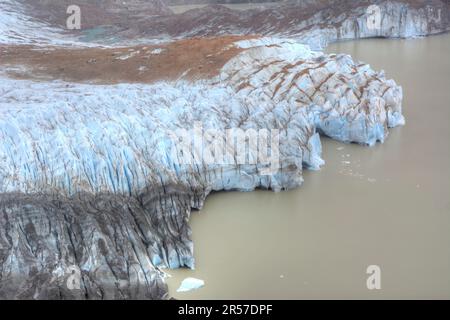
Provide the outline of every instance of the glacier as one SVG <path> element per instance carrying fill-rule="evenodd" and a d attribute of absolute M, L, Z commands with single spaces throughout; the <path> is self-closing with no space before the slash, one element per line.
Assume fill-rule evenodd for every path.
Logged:
<path fill-rule="evenodd" d="M 271 8 L 238 11 L 215 5 L 174 15 L 161 0 L 137 1 L 128 7 L 112 0 L 96 2 L 84 0 L 86 31 L 66 31 L 60 14 L 69 0 L 28 1 L 24 0 L 0 0 L 0 299 L 170 299 L 163 268 L 195 268 L 194 247 L 189 221 L 191 213 L 202 208 L 209 194 L 216 191 L 289 190 L 303 185 L 303 170 L 318 170 L 323 167 L 321 135 L 345 143 L 355 143 L 370 147 L 385 142 L 391 129 L 406 124 L 402 110 L 403 94 L 401 86 L 367 64 L 344 54 L 326 54 L 320 51 L 331 42 L 365 38 L 413 38 L 450 31 L 450 2 L 445 0 L 344 1 L 340 0 L 285 2 Z M 380 8 L 380 26 L 374 29 L 368 25 L 368 7 L 372 3 Z M 190 279 L 185 287 L 202 285 L 201 281 Z M 215 157 L 226 150 L 223 162 Z M 229 136 L 227 132 L 239 132 L 240 137 Z"/>
<path fill-rule="evenodd" d="M 2 267 L 0 297 L 44 299 L 62 297 L 77 299 L 114 298 L 168 298 L 161 268 L 195 267 L 189 219 L 192 209 L 201 209 L 208 194 L 214 191 L 231 190 L 249 191 L 259 188 L 277 191 L 295 188 L 303 183 L 302 173 L 305 168 L 316 170 L 322 166 L 320 134 L 348 143 L 353 142 L 371 146 L 386 139 L 390 128 L 403 124 L 401 87 L 366 64 L 355 61 L 348 55 L 323 54 L 291 39 L 265 37 L 237 40 L 231 45 L 239 49 L 220 69 L 218 75 L 194 80 L 182 76 L 172 80 L 143 83 L 101 84 L 64 81 L 60 79 L 46 80 L 15 79 L 4 74 L 0 78 L 0 210 L 0 255 Z M 248 130 L 276 130 L 280 133 L 277 170 L 272 174 L 266 174 L 262 163 L 239 162 L 235 153 L 229 163 L 212 163 L 194 156 L 204 154 L 205 141 L 193 148 L 187 157 L 201 161 L 183 162 L 172 133 L 192 129 L 200 122 L 202 131 L 214 130 L 220 132 L 233 128 Z M 73 276 L 73 269 L 79 275 L 80 289 L 69 289 L 65 284 Z"/>
<path fill-rule="evenodd" d="M 160 185 L 189 180 L 189 168 L 178 167 L 169 153 L 173 148 L 169 133 L 181 128 L 190 129 L 194 122 L 202 123 L 205 130 L 212 128 L 222 130 L 237 127 L 244 129 L 282 129 L 286 138 L 281 140 L 281 159 L 297 158 L 297 162 L 290 163 L 301 169 L 303 163 L 312 168 L 319 168 L 322 163 L 317 131 L 340 141 L 373 145 L 378 141 L 383 142 L 388 133 L 388 128 L 404 124 L 401 108 L 402 90 L 393 80 L 387 80 L 383 72 L 375 72 L 366 64 L 355 63 L 349 55 L 329 55 L 312 51 L 306 46 L 291 40 L 275 39 L 261 39 L 226 63 L 217 77 L 192 83 L 181 79 L 173 83 L 98 85 L 67 83 L 62 81 L 40 82 L 2 78 L 0 92 L 0 136 L 4 142 L 0 147 L 0 158 L 4 164 L 0 170 L 0 192 L 56 192 L 69 196 L 79 192 L 101 193 L 108 192 L 135 195 L 148 185 L 155 168 L 161 171 L 159 177 L 153 177 Z M 245 189 L 263 187 L 278 190 L 299 185 L 286 177 L 276 175 L 269 178 L 258 178 Z M 227 185 L 212 180 L 210 190 L 238 189 L 241 182 L 232 178 Z M 258 168 L 248 168 L 248 175 L 254 175 Z M 214 171 L 222 168 L 208 166 L 207 171 Z"/>

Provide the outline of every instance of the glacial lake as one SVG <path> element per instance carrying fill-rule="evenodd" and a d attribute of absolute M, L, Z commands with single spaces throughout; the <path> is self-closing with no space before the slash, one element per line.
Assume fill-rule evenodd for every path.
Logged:
<path fill-rule="evenodd" d="M 371 148 L 355 145 L 347 145 L 323 138 L 325 166 L 318 172 L 305 171 L 305 184 L 298 189 L 279 193 L 260 191 L 249 193 L 230 192 L 213 194 L 207 200 L 203 210 L 192 213 L 191 220 L 195 249 L 196 269 L 166 270 L 172 277 L 168 279 L 170 296 L 182 299 L 330 299 L 450 298 L 450 45 L 450 33 L 421 39 L 405 40 L 374 39 L 346 42 L 330 45 L 326 52 L 351 54 L 354 58 L 368 63 L 376 70 L 385 70 L 387 75 L 403 87 L 404 97 L 403 107 L 407 125 L 392 130 L 386 142 Z M 368 290 L 366 269 L 369 265 L 378 265 L 381 270 L 381 290 Z M 181 282 L 186 276 L 205 280 L 204 288 L 185 293 L 175 292 Z"/>

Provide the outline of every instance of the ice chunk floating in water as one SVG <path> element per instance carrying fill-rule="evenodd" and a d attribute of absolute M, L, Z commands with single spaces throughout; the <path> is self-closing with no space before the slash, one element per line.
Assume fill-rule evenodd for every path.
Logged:
<path fill-rule="evenodd" d="M 204 286 L 204 281 L 202 280 L 190 277 L 188 277 L 183 280 L 180 286 L 177 290 L 177 292 L 187 292 L 189 291 L 198 289 Z"/>

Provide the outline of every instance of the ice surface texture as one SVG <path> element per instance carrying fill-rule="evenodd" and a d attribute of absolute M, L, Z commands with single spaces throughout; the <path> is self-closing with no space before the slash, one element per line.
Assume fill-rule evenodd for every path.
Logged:
<path fill-rule="evenodd" d="M 229 190 L 249 191 L 257 188 L 280 190 L 301 186 L 303 168 L 319 169 L 322 164 L 319 132 L 341 141 L 371 145 L 386 138 L 389 128 L 404 123 L 401 111 L 402 89 L 367 65 L 353 61 L 348 55 L 328 55 L 312 51 L 306 46 L 291 40 L 264 38 L 237 42 L 236 46 L 246 49 L 227 62 L 216 77 L 194 82 L 182 80 L 149 84 L 94 85 L 56 81 L 40 82 L 0 78 L 0 231 L 1 298 L 165 298 L 167 291 L 157 267 L 194 267 L 193 248 L 188 220 L 192 208 L 200 209 L 210 191 Z M 261 163 L 252 164 L 199 162 L 185 163 L 179 161 L 172 133 L 181 129 L 191 131 L 199 122 L 205 130 L 211 129 L 223 131 L 229 128 L 279 130 L 279 169 L 272 175 L 263 174 Z M 68 290 L 67 283 L 75 274 L 79 276 L 79 288 Z M 191 157 L 202 151 L 194 148 Z"/>

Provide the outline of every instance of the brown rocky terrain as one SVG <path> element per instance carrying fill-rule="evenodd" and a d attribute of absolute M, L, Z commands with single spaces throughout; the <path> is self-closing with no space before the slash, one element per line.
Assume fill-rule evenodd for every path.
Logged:
<path fill-rule="evenodd" d="M 7 67 L 7 73 L 11 76 L 23 79 L 29 78 L 42 79 L 61 79 L 67 81 L 103 83 L 101 84 L 126 82 L 131 83 L 137 82 L 148 83 L 164 80 L 175 80 L 181 78 L 188 80 L 206 79 L 217 75 L 224 64 L 243 50 L 232 45 L 236 41 L 254 38 L 250 36 L 224 36 L 213 38 L 193 38 L 155 45 L 112 48 L 52 48 L 25 46 L 0 46 L 2 57 L 0 64 Z"/>
<path fill-rule="evenodd" d="M 450 0 L 362 0 L 358 1 L 348 0 L 339 1 L 335 0 L 284 1 L 265 9 L 258 8 L 241 11 L 233 10 L 217 4 L 187 11 L 181 14 L 174 14 L 162 0 L 142 1 L 128 1 L 124 4 L 119 1 L 106 0 L 90 1 L 78 1 L 82 12 L 82 29 L 74 34 L 84 34 L 88 29 L 104 26 L 111 28 L 93 40 L 100 41 L 104 38 L 114 36 L 120 41 L 129 41 L 139 39 L 152 39 L 228 35 L 232 34 L 247 35 L 252 34 L 273 35 L 294 37 L 314 46 L 321 47 L 329 42 L 346 39 L 373 37 L 407 37 L 422 36 L 446 31 L 450 29 Z M 32 2 L 22 1 L 25 5 L 27 14 L 56 26 L 64 27 L 67 15 L 65 11 L 70 0 L 41 0 Z M 368 30 L 366 25 L 367 9 L 373 3 L 381 8 L 381 25 L 379 30 Z"/>

